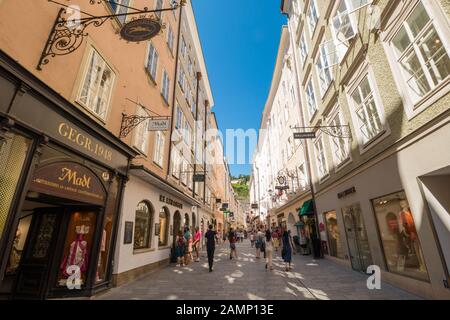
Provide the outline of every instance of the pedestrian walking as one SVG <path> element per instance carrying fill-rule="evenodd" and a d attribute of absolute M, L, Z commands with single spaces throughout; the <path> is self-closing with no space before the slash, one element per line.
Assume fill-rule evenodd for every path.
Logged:
<path fill-rule="evenodd" d="M 209 269 L 209 272 L 212 272 L 213 270 L 214 255 L 216 238 L 217 234 L 216 232 L 212 230 L 214 226 L 210 225 L 209 224 L 208 230 L 205 235 L 206 241 L 207 253 Z"/>
<path fill-rule="evenodd" d="M 276 252 L 278 252 L 278 249 L 280 245 L 280 241 L 279 236 L 277 230 L 274 230 L 271 235 L 273 246 L 273 247 Z"/>
<path fill-rule="evenodd" d="M 266 232 L 265 245 L 266 259 L 266 263 L 265 268 L 271 270 L 273 270 L 272 262 L 273 256 L 273 247 L 272 234 L 270 230 L 268 229 Z"/>
<path fill-rule="evenodd" d="M 253 231 L 250 233 L 250 238 L 251 246 L 253 249 L 255 242 L 255 235 Z"/>
<path fill-rule="evenodd" d="M 177 263 L 177 267 L 184 266 L 185 266 L 184 262 L 185 250 L 185 239 L 182 231 L 180 230 L 179 229 L 176 239 L 176 251 Z"/>
<path fill-rule="evenodd" d="M 293 247 L 292 239 L 289 232 L 286 229 L 283 233 L 282 238 L 282 256 L 283 260 L 285 263 L 285 270 L 290 272 L 291 268 L 292 256 L 294 245 Z"/>
<path fill-rule="evenodd" d="M 232 229 L 234 228 L 230 228 L 228 239 L 230 243 L 230 260 L 233 258 L 233 252 L 236 259 L 237 259 L 237 252 L 236 245 L 237 237 L 236 232 Z"/>
<path fill-rule="evenodd" d="M 185 238 L 185 265 L 188 265 L 192 259 L 192 243 L 193 243 L 192 239 L 192 235 L 189 229 L 189 227 L 186 227 L 184 236 Z"/>
<path fill-rule="evenodd" d="M 196 231 L 195 234 L 194 238 L 193 247 L 196 257 L 195 262 L 199 262 L 200 261 L 199 256 L 200 243 L 201 239 L 201 232 L 199 231 L 199 227 L 196 227 L 195 230 Z"/>
<path fill-rule="evenodd" d="M 255 245 L 256 251 L 256 258 L 259 259 L 260 257 L 261 249 L 264 235 L 261 230 L 258 230 L 257 234 L 256 235 Z"/>

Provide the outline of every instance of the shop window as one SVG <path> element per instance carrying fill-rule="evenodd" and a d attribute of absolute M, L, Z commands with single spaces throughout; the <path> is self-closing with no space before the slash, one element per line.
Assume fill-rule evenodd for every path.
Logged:
<path fill-rule="evenodd" d="M 3 143 L 0 139 L 0 238 L 1 238 L 11 206 L 13 202 L 18 182 L 22 172 L 23 172 L 23 166 L 30 148 L 31 140 L 17 134 L 11 133 L 7 133 L 4 138 Z"/>
<path fill-rule="evenodd" d="M 92 112 L 103 120 L 105 121 L 110 101 L 115 75 L 114 71 L 110 68 L 106 62 L 94 48 L 92 48 L 87 62 L 87 66 L 79 94 L 77 100 L 80 104 Z"/>
<path fill-rule="evenodd" d="M 57 285 L 61 287 L 67 287 L 67 282 L 70 275 L 73 274 L 71 267 L 75 266 L 79 267 L 81 284 L 85 286 L 86 282 L 87 273 L 91 257 L 90 254 L 92 249 L 93 239 L 96 223 L 96 212 L 84 211 L 76 211 L 71 214 L 69 225 L 64 246 L 62 260 L 60 264 L 60 268 L 57 280 Z"/>
<path fill-rule="evenodd" d="M 119 179 L 116 177 L 111 184 L 108 195 L 108 200 L 105 209 L 105 220 L 104 222 L 101 236 L 100 249 L 97 267 L 95 282 L 99 283 L 107 280 L 108 272 L 108 267 L 110 259 L 111 247 L 113 231 L 114 226 L 116 222 L 116 212 L 117 208 L 119 187 L 120 187 Z"/>
<path fill-rule="evenodd" d="M 375 199 L 372 202 L 378 224 L 378 229 L 381 239 L 388 271 L 421 280 L 428 281 L 428 275 L 417 232 L 415 222 L 404 191 L 394 194 Z"/>
<path fill-rule="evenodd" d="M 324 214 L 326 222 L 328 242 L 329 246 L 329 254 L 332 256 L 343 259 L 344 255 L 342 247 L 336 211 L 332 211 Z"/>
<path fill-rule="evenodd" d="M 443 41 L 443 39 L 435 25 L 440 23 L 428 13 L 422 1 L 419 1 L 416 7 L 402 24 L 399 30 L 390 43 L 396 59 L 395 64 L 400 67 L 403 78 L 412 97 L 413 102 L 416 102 L 433 90 L 441 83 L 450 76 L 450 61 L 448 49 Z M 445 26 L 444 29 L 449 27 Z"/>
<path fill-rule="evenodd" d="M 169 243 L 168 242 L 169 222 L 170 218 L 169 212 L 167 208 L 163 208 L 160 210 L 159 217 L 159 246 L 165 246 Z"/>
<path fill-rule="evenodd" d="M 14 240 L 13 239 L 13 244 L 7 266 L 6 271 L 6 275 L 15 274 L 17 269 L 19 266 L 23 251 L 30 227 L 32 219 L 32 215 L 27 215 L 29 216 L 22 217 L 19 221 Z"/>
<path fill-rule="evenodd" d="M 153 210 L 147 202 L 142 202 L 138 204 L 136 211 L 135 225 L 134 238 L 134 250 L 140 249 L 151 248 L 151 232 L 153 221 Z"/>

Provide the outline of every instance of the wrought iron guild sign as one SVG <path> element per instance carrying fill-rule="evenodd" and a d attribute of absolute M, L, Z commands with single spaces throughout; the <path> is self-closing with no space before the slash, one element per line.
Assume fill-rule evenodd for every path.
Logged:
<path fill-rule="evenodd" d="M 100 4 L 103 2 L 109 4 L 113 3 L 118 6 L 126 7 L 128 12 L 101 16 L 96 16 L 62 3 L 52 0 L 48 0 L 48 2 L 54 3 L 62 7 L 59 11 L 44 48 L 37 66 L 37 70 L 42 70 L 42 66 L 48 64 L 50 58 L 67 55 L 77 50 L 88 35 L 86 29 L 91 26 L 96 27 L 101 27 L 105 22 L 116 18 L 139 15 L 139 18 L 125 24 L 120 33 L 123 39 L 133 42 L 147 40 L 156 35 L 165 27 L 156 13 L 176 10 L 186 4 L 186 0 L 181 0 L 178 2 L 172 1 L 170 8 L 150 10 L 146 7 L 142 9 L 133 8 L 111 0 L 89 0 L 90 5 Z M 85 17 L 77 19 L 68 19 L 65 17 L 67 13 L 67 9 L 79 11 L 80 14 L 84 14 Z"/>

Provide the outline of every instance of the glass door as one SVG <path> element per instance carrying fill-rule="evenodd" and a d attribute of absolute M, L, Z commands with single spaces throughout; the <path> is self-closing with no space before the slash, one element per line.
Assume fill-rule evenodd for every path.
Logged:
<path fill-rule="evenodd" d="M 346 207 L 342 209 L 343 213 L 344 222 L 352 267 L 354 270 L 359 271 L 366 272 L 368 266 L 372 264 L 372 259 L 369 245 L 365 226 L 361 212 L 360 204 L 354 204 L 354 205 Z"/>

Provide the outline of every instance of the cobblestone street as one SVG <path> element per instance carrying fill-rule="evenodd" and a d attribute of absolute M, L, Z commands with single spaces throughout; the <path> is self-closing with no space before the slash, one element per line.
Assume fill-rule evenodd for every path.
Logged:
<path fill-rule="evenodd" d="M 206 252 L 202 252 L 200 262 L 194 262 L 185 267 L 176 267 L 175 264 L 154 272 L 134 282 L 113 289 L 105 294 L 94 297 L 94 299 L 129 299 L 188 300 L 192 299 L 221 300 L 241 299 L 260 300 L 266 299 L 271 300 L 283 299 L 296 300 L 315 299 L 322 300 L 389 299 L 419 299 L 413 295 L 382 282 L 381 290 L 368 290 L 366 286 L 367 276 L 338 265 L 325 259 L 315 260 L 309 256 L 293 255 L 293 269 L 289 272 L 284 272 L 284 265 L 279 252 L 274 252 L 274 264 L 275 270 L 266 272 L 264 259 L 256 259 L 254 248 L 251 248 L 249 241 L 245 239 L 244 243 L 238 243 L 238 259 L 229 260 L 229 254 L 228 243 L 220 245 L 216 248 L 214 271 L 209 274 L 206 257 Z"/>

